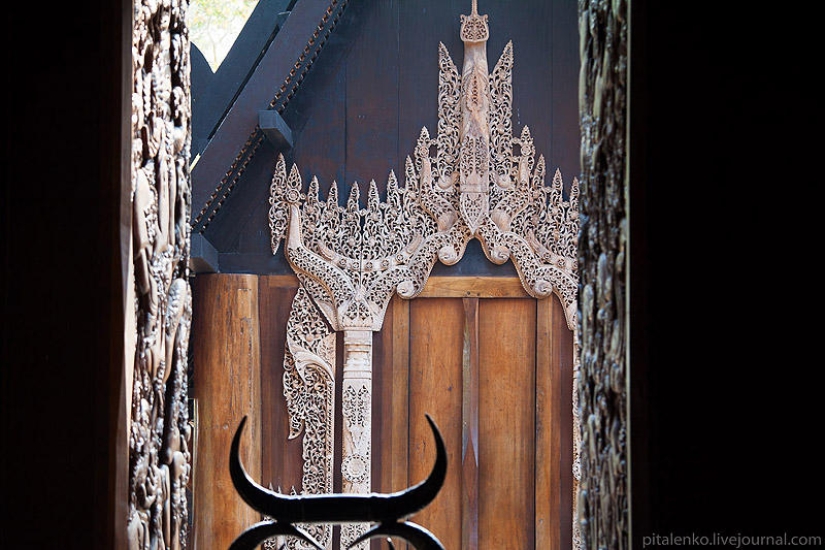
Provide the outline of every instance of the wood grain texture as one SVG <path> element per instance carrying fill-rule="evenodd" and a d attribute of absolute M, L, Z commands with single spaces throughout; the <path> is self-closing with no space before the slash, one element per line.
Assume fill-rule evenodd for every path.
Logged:
<path fill-rule="evenodd" d="M 462 381 L 462 542 L 462 548 L 478 548 L 479 514 L 479 378 L 480 367 L 479 332 L 479 298 L 463 298 L 462 302 L 465 312 Z"/>
<path fill-rule="evenodd" d="M 558 372 L 552 378 L 558 389 L 553 391 L 554 398 L 558 404 L 558 421 L 553 425 L 558 428 L 559 464 L 558 481 L 559 487 L 559 535 L 561 548 L 573 548 L 575 542 L 573 536 L 574 509 L 573 462 L 573 435 L 574 345 L 574 335 L 567 327 L 564 309 L 559 300 L 553 300 L 548 304 L 551 308 L 552 324 L 550 341 L 553 369 Z"/>
<path fill-rule="evenodd" d="M 461 548 L 461 427 L 462 359 L 464 312 L 461 300 L 439 300 L 421 299 L 410 302 L 410 382 L 409 425 L 410 481 L 415 484 L 425 478 L 431 470 L 435 455 L 433 438 L 424 416 L 428 413 L 438 426 L 448 450 L 448 473 L 444 486 L 432 503 L 416 515 L 414 520 L 427 528 L 441 541 L 445 548 Z"/>
<path fill-rule="evenodd" d="M 536 302 L 532 299 L 481 300 L 479 314 L 480 370 L 479 385 L 480 432 L 479 437 L 480 454 L 479 465 L 479 548 L 534 548 L 534 517 L 535 419 L 535 382 Z"/>
<path fill-rule="evenodd" d="M 560 306 L 559 300 L 542 300 L 537 303 L 536 329 L 537 337 L 536 360 L 536 445 L 535 502 L 535 534 L 536 548 L 551 550 L 561 550 L 560 541 L 560 519 L 561 496 L 558 489 L 561 476 L 560 459 L 561 430 L 560 423 L 560 413 L 561 407 L 559 381 L 560 375 L 558 361 L 554 360 L 552 340 L 554 334 L 552 313 L 554 305 Z"/>
<path fill-rule="evenodd" d="M 259 284 L 260 291 L 261 359 L 261 423 L 267 427 L 262 433 L 261 447 L 262 451 L 262 478 L 264 486 L 288 492 L 294 487 L 300 491 L 302 475 L 301 438 L 289 440 L 289 417 L 283 391 L 284 357 L 286 342 L 286 326 L 297 289 L 297 278 L 282 276 L 261 276 Z"/>
<path fill-rule="evenodd" d="M 444 297 L 463 298 L 467 297 L 486 298 L 522 297 L 528 296 L 519 279 L 512 277 L 455 276 L 430 276 L 419 297 L 427 298 L 436 297 Z"/>
<path fill-rule="evenodd" d="M 240 448 L 240 459 L 253 480 L 261 480 L 260 349 L 258 322 L 258 277 L 253 275 L 200 275 L 194 281 L 193 331 L 195 383 L 194 394 L 198 402 L 198 444 L 195 477 L 194 547 L 227 548 L 240 533 L 260 519 L 260 515 L 244 503 L 236 492 L 229 476 L 228 460 L 231 441 L 242 418 L 249 416 Z"/>
<path fill-rule="evenodd" d="M 392 390 L 393 414 L 392 418 L 393 434 L 391 440 L 392 448 L 391 452 L 392 468 L 391 486 L 393 491 L 401 490 L 410 486 L 407 464 L 409 459 L 408 437 L 409 427 L 409 394 L 410 372 L 409 356 L 410 352 L 409 309 L 410 302 L 395 296 L 391 302 L 391 307 L 393 328 L 392 337 Z"/>
<path fill-rule="evenodd" d="M 392 446 L 393 417 L 392 392 L 393 381 L 392 364 L 392 351 L 393 317 L 388 308 L 381 331 L 373 333 L 372 352 L 372 409 L 371 413 L 373 421 L 372 457 L 380 456 L 380 448 L 390 449 L 386 460 L 371 460 L 372 476 L 371 486 L 373 491 L 380 492 L 391 492 L 391 482 L 393 457 Z"/>

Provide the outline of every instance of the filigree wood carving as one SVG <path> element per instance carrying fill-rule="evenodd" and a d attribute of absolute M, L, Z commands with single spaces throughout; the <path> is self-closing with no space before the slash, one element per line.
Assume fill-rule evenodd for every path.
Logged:
<path fill-rule="evenodd" d="M 290 440 L 303 434 L 303 459 L 302 492 L 306 494 L 318 494 L 331 493 L 333 486 L 333 462 L 334 434 L 333 430 L 335 366 L 335 334 L 331 331 L 303 288 L 299 288 L 294 300 L 287 326 L 287 348 L 285 352 L 283 381 L 284 391 L 290 418 Z M 331 526 L 315 524 L 303 526 L 314 539 L 326 547 L 331 547 Z M 287 548 L 305 550 L 313 547 L 298 538 L 288 537 L 285 543 Z"/>
<path fill-rule="evenodd" d="M 564 200 L 562 176 L 557 169 L 549 187 L 545 186 L 545 160 L 541 154 L 537 161 L 529 128 L 525 126 L 518 138 L 511 134 L 513 44 L 509 42 L 490 76 L 486 71 L 486 19 L 478 14 L 474 3 L 472 16 L 464 16 L 462 31 L 467 59 L 461 76 L 443 44 L 439 48 L 439 109 L 438 136 L 433 139 L 423 127 L 412 158 L 405 159 L 405 186 L 400 186 L 394 172 L 389 173 L 386 201 L 381 202 L 374 180 L 368 186 L 367 208 L 361 208 L 359 183 L 352 184 L 346 206 L 339 206 L 337 182 L 333 184 L 325 201 L 319 194 L 319 183 L 313 178 L 305 195 L 297 165 L 288 170 L 282 155 L 278 158 L 270 190 L 271 253 L 275 254 L 285 240 L 286 255 L 301 282 L 314 286 L 310 293 L 335 330 L 356 329 L 380 330 L 386 306 L 394 291 L 404 298 L 413 298 L 421 292 L 436 261 L 449 265 L 459 262 L 470 239 L 478 238 L 488 258 L 498 265 L 512 259 L 527 293 L 541 299 L 555 293 L 564 305 L 570 330 L 574 329 L 577 291 L 578 181 L 574 178 L 568 200 Z"/>
<path fill-rule="evenodd" d="M 276 255 L 283 241 L 285 254 L 301 284 L 333 329 L 344 333 L 343 412 L 343 467 L 344 491 L 368 492 L 370 466 L 371 332 L 380 330 L 387 306 L 394 293 L 409 300 L 421 293 L 436 262 L 452 265 L 461 259 L 470 240 L 478 239 L 487 258 L 498 265 L 511 260 L 527 293 L 539 299 L 556 294 L 565 308 L 568 327 L 574 331 L 577 307 L 578 180 L 572 180 L 568 200 L 564 199 L 562 176 L 557 169 L 549 186 L 545 185 L 546 166 L 543 155 L 537 158 L 529 128 L 525 126 L 517 138 L 512 132 L 512 42 L 508 43 L 492 72 L 488 73 L 486 44 L 489 34 L 486 15 L 480 15 L 474 0 L 471 14 L 462 16 L 460 33 L 465 49 L 464 64 L 460 74 L 443 43 L 439 45 L 438 132 L 433 139 L 426 127 L 422 129 L 412 156 L 406 159 L 402 186 L 393 171 L 388 176 L 385 201 L 381 201 L 376 181 L 369 182 L 365 209 L 357 181 L 350 188 L 345 205 L 339 204 L 338 185 L 334 181 L 326 198 L 320 197 L 318 178 L 312 177 L 305 192 L 298 166 L 288 168 L 282 155 L 278 157 L 271 184 L 269 220 L 272 253 Z M 356 532 L 341 538 L 354 541 Z"/>
<path fill-rule="evenodd" d="M 132 218 L 134 286 L 134 363 L 126 370 L 132 376 L 127 404 L 130 408 L 128 544 L 130 550 L 148 550 L 158 548 L 180 549 L 187 547 L 188 513 L 186 489 L 189 480 L 191 456 L 189 446 L 191 434 L 187 404 L 187 360 L 191 313 L 191 293 L 188 281 L 190 192 L 189 169 L 190 140 L 189 43 L 186 27 L 187 1 L 173 0 L 165 3 L 135 3 L 132 42 L 133 77 L 132 112 Z"/>

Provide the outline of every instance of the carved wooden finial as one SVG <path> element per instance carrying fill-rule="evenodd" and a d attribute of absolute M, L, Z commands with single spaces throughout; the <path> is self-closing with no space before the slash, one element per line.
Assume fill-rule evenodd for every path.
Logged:
<path fill-rule="evenodd" d="M 489 37 L 489 31 L 487 23 L 487 15 L 480 15 L 478 12 L 477 0 L 473 0 L 471 15 L 460 15 L 461 23 L 460 36 L 462 41 L 471 43 L 476 42 L 481 42 L 486 41 Z"/>

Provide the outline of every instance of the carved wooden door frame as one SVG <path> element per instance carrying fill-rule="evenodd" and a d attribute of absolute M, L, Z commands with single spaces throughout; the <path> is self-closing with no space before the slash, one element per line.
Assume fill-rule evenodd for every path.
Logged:
<path fill-rule="evenodd" d="M 406 159 L 403 186 L 392 171 L 389 175 L 385 200 L 381 200 L 375 180 L 368 186 L 366 208 L 362 208 L 358 183 L 351 186 L 345 206 L 339 205 L 337 184 L 333 182 L 327 199 L 320 198 L 318 179 L 312 178 L 305 193 L 299 169 L 279 156 L 271 183 L 269 220 L 272 254 L 276 254 L 283 240 L 285 254 L 300 283 L 288 322 L 285 358 L 284 391 L 290 416 L 290 437 L 303 436 L 305 462 L 302 490 L 311 494 L 332 491 L 334 398 L 335 332 L 343 332 L 342 433 L 342 489 L 350 493 L 370 493 L 372 369 L 372 333 L 381 330 L 387 306 L 394 294 L 408 300 L 420 295 L 437 261 L 450 266 L 462 259 L 469 240 L 478 239 L 487 258 L 498 265 L 512 260 L 525 292 L 539 300 L 556 295 L 564 308 L 568 328 L 575 333 L 578 283 L 577 240 L 579 229 L 578 182 L 575 178 L 565 201 L 561 174 L 557 169 L 549 186 L 545 185 L 546 166 L 543 154 L 537 157 L 528 126 L 514 137 L 512 125 L 512 42 L 508 43 L 491 73 L 488 69 L 486 45 L 489 34 L 487 15 L 479 14 L 474 0 L 471 15 L 461 15 L 460 37 L 464 44 L 464 63 L 460 72 L 442 42 L 439 48 L 438 129 L 435 138 L 423 127 L 412 157 Z M 345 547 L 367 529 L 365 524 L 342 525 L 341 543 Z M 332 535 L 320 525 L 313 535 L 329 547 Z M 578 461 L 578 429 L 574 426 L 574 472 Z M 574 345 L 574 377 L 578 362 Z"/>

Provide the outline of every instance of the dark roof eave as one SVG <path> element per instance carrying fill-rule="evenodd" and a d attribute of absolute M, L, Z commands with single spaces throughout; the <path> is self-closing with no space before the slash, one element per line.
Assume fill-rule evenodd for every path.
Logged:
<path fill-rule="evenodd" d="M 251 137 L 256 139 L 259 132 L 259 112 L 271 108 L 281 110 L 297 90 L 299 85 L 325 43 L 347 4 L 347 0 L 297 0 L 285 22 L 272 41 L 249 79 L 192 169 L 192 221 L 198 231 L 204 230 L 216 202 L 225 199 L 232 187 L 227 180 L 237 177 L 238 159 L 255 151 L 244 151 Z"/>

